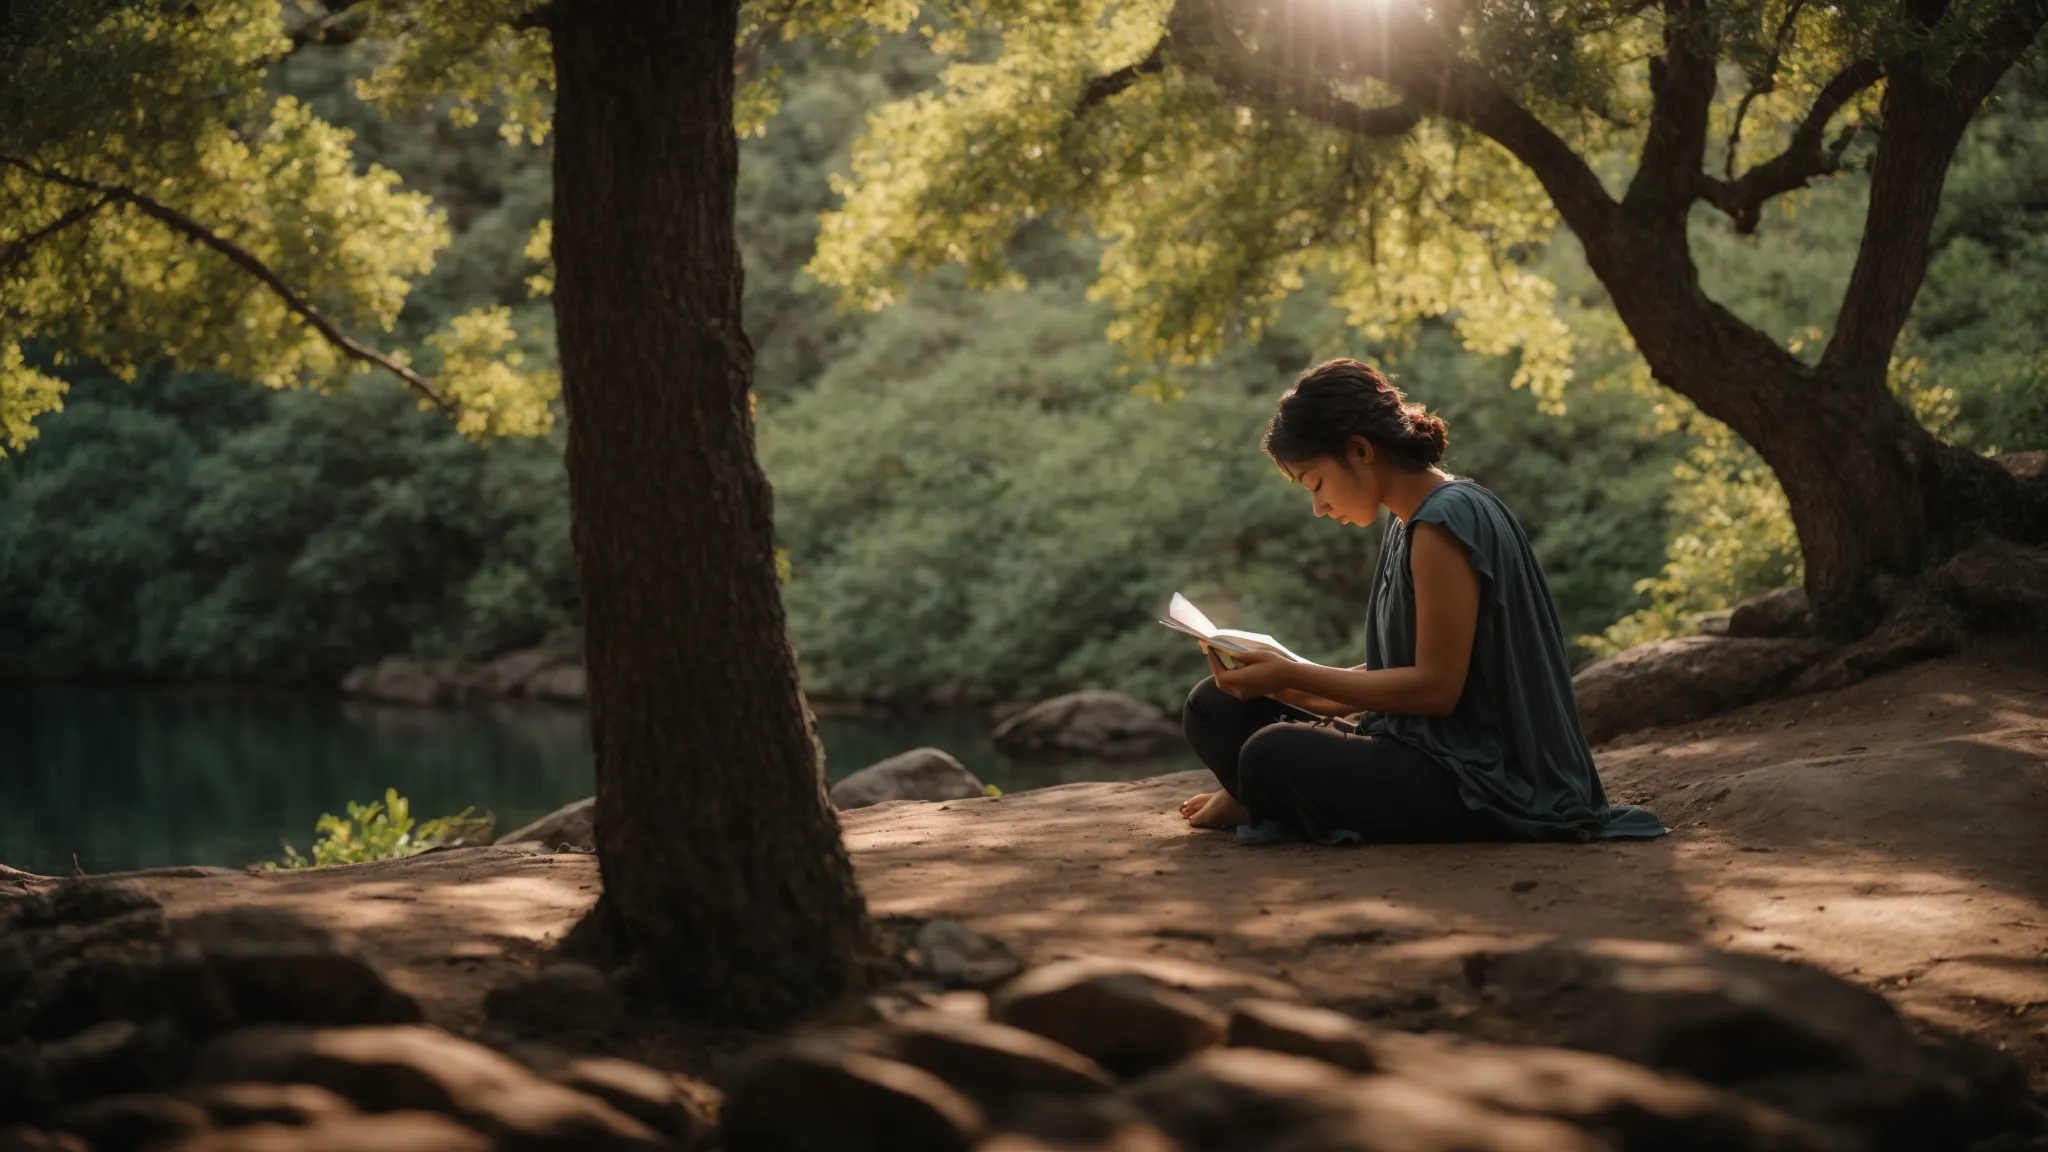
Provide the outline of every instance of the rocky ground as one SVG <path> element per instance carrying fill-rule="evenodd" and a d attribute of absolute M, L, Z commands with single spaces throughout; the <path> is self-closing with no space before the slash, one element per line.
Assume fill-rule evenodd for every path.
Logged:
<path fill-rule="evenodd" d="M 860 1147 L 776 1127 L 799 1119 L 762 1104 L 798 1092 L 842 1110 L 816 1115 L 934 1126 L 929 1147 L 966 1147 L 991 1127 L 1029 1130 L 980 1147 L 1619 1148 L 1966 1148 L 2004 1126 L 2001 1150 L 2043 1146 L 2024 1132 L 2027 1095 L 2048 1091 L 2048 655 L 2015 642 L 1908 667 L 1848 688 L 1754 705 L 1700 724 L 1637 733 L 1598 753 L 1611 795 L 1652 806 L 1675 831 L 1654 843 L 1325 848 L 1240 846 L 1223 834 L 1192 832 L 1170 813 L 1201 774 L 934 803 L 884 803 L 842 815 L 862 882 L 880 916 L 957 919 L 1007 947 L 938 968 L 994 984 L 1011 952 L 1063 1009 L 1031 1009 L 1030 989 L 898 1001 L 882 1023 L 786 1043 L 738 1066 L 697 1052 L 697 1070 L 725 1082 L 728 1147 Z M 442 1052 L 390 1021 L 412 1019 L 488 1040 L 487 992 L 534 970 L 597 895 L 593 857 L 498 847 L 446 851 L 406 861 L 289 874 L 133 877 L 127 886 L 163 905 L 118 913 L 164 956 L 213 956 L 221 914 L 275 908 L 355 941 L 401 1001 L 368 989 L 313 1019 L 401 1028 L 400 1033 L 269 1036 L 231 1026 L 278 1017 L 275 1001 L 197 997 L 199 1065 L 217 1086 L 273 1060 L 363 1110 L 453 1115 L 460 1132 L 404 1147 L 465 1147 L 463 1132 L 503 1147 L 660 1146 L 696 1129 L 695 1082 L 643 1084 L 601 1113 L 559 1095 L 528 1131 L 468 1096 L 543 1080 L 588 1095 L 629 1073 L 535 1050 L 508 1067 Z M 147 1029 L 61 1046 L 121 1006 L 58 1001 L 40 1065 L 148 1054 Z M 0 938 L 0 990 L 35 988 L 103 929 L 43 927 L 19 963 Z M 467 1064 L 474 1082 L 452 1095 L 369 1088 L 335 1068 Z M 981 1060 L 1095 1103 L 1019 1121 L 1019 1103 L 975 1079 Z M 1634 1064 L 1583 1064 L 1582 1054 L 1416 1042 L 1402 1030 L 1582 1048 L 1693 1077 L 1677 1081 Z M 603 992 L 557 972 L 557 987 L 526 1001 L 612 1012 Z M 1156 1037 L 1149 1057 L 1096 1043 L 1109 1034 Z M 1925 1040 L 1931 1029 L 1973 1037 L 1982 1049 Z M 1072 1019 L 1105 1021 L 1136 1013 L 1115 1029 L 1073 1031 Z M 1031 1049 L 1001 1023 L 1065 1045 Z M 273 1147 L 212 1136 L 188 1147 Z M 185 1099 L 218 1126 L 223 1104 Z M 518 1016 L 520 1000 L 500 996 L 491 1015 Z M 1208 1047 L 1219 1039 L 1294 1057 Z M 1551 940 L 1622 942 L 1545 950 Z M 1615 1117 L 1673 1119 L 1636 1130 Z M 635 1053 L 686 1064 L 688 1052 Z M 1098 987 L 1104 965 L 1128 976 Z M 200 968 L 234 973 L 232 956 Z"/>

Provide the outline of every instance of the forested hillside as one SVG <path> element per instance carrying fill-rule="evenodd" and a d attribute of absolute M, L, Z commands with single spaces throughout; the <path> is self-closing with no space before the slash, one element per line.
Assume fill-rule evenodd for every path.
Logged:
<path fill-rule="evenodd" d="M 1025 290 L 973 293 L 945 273 L 876 315 L 847 315 L 802 270 L 866 109 L 930 82 L 931 57 L 911 44 L 852 61 L 792 45 L 782 110 L 744 149 L 740 209 L 764 461 L 775 484 L 791 626 L 814 695 L 985 700 L 1104 685 L 1168 701 L 1199 666 L 1152 618 L 1176 587 L 1223 616 L 1276 634 L 1314 658 L 1358 652 L 1374 536 L 1319 521 L 1255 448 L 1274 396 L 1303 365 L 1334 353 L 1378 357 L 1451 425 L 1449 465 L 1504 494 L 1537 540 L 1568 633 L 1588 637 L 1585 652 L 1680 627 L 1686 615 L 1798 577 L 1796 547 L 1773 482 L 1748 451 L 1647 380 L 1566 235 L 1543 259 L 1566 286 L 1583 356 L 1559 412 L 1508 386 L 1512 360 L 1475 358 L 1437 327 L 1405 347 L 1370 347 L 1312 298 L 1211 365 L 1169 373 L 1126 370 L 1105 336 L 1106 313 L 1086 297 L 1097 249 L 1047 224 L 1017 242 Z M 362 377 L 342 396 L 272 391 L 231 379 L 155 372 L 126 384 L 74 363 L 70 398 L 25 452 L 0 460 L 0 667 L 11 673 L 330 683 L 345 668 L 393 652 L 476 656 L 532 640 L 577 615 L 559 437 L 474 444 L 384 378 Z M 2048 447 L 2048 120 L 2048 103 L 2017 81 L 1974 128 L 1950 179 L 1934 262 L 1897 375 L 1925 420 L 1982 451 Z M 294 55 L 276 82 L 357 133 L 357 160 L 388 165 L 446 209 L 455 242 L 409 300 L 398 338 L 431 371 L 424 335 L 457 311 L 493 301 L 508 305 L 528 356 L 552 356 L 551 311 L 529 297 L 527 244 L 549 200 L 547 154 L 428 113 L 386 122 L 344 95 L 371 48 Z M 1704 215 L 1697 223 L 1709 291 L 1793 347 L 1814 345 L 1855 253 L 1861 189 L 1853 177 L 1806 195 L 1747 239 Z"/>

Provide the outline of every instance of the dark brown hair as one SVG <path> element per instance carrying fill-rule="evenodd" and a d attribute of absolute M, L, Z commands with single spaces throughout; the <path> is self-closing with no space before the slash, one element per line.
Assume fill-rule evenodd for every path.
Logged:
<path fill-rule="evenodd" d="M 1428 413 L 1422 405 L 1407 403 L 1401 391 L 1379 370 L 1357 360 L 1342 358 L 1327 361 L 1305 371 L 1281 399 L 1261 445 L 1275 463 L 1344 456 L 1351 436 L 1364 436 L 1390 463 L 1417 472 L 1440 461 L 1448 445 L 1447 430 L 1442 420 Z"/>

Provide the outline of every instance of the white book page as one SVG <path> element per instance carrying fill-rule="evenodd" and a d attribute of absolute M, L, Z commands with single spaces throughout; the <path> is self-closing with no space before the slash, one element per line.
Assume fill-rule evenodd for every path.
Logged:
<path fill-rule="evenodd" d="M 1169 618 L 1195 634 L 1206 638 L 1215 635 L 1217 630 L 1209 618 L 1180 593 L 1176 591 L 1173 595 L 1169 608 Z"/>
<path fill-rule="evenodd" d="M 1241 652 L 1249 650 L 1263 650 L 1279 655 L 1293 662 L 1308 663 L 1270 636 L 1233 629 L 1218 629 L 1208 617 L 1181 594 L 1175 591 L 1170 603 L 1168 617 L 1162 623 L 1210 643 L 1214 647 L 1227 652 Z"/>

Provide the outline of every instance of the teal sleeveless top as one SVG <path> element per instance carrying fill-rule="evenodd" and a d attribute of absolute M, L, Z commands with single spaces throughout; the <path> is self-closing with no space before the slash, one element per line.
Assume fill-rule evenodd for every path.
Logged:
<path fill-rule="evenodd" d="M 1464 545 L 1481 583 L 1480 608 L 1467 681 L 1455 709 L 1447 716 L 1372 714 L 1364 730 L 1415 746 L 1456 775 L 1465 804 L 1496 817 L 1512 837 L 1530 840 L 1589 840 L 1663 835 L 1667 830 L 1653 814 L 1641 807 L 1609 804 L 1579 723 L 1565 646 L 1545 576 L 1519 523 L 1499 497 L 1472 481 L 1457 479 L 1439 485 L 1426 496 L 1410 519 L 1441 526 Z M 1409 561 L 1410 527 L 1390 516 L 1376 571 L 1367 638 L 1367 668 L 1412 667 L 1416 648 L 1416 607 Z"/>

